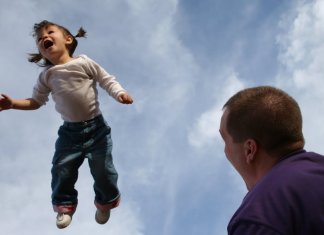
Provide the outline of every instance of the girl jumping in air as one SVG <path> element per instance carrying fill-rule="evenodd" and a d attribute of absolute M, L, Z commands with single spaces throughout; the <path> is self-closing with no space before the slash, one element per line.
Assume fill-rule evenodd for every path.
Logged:
<path fill-rule="evenodd" d="M 58 132 L 58 138 L 55 145 L 55 151 L 52 162 L 52 202 L 54 210 L 57 214 L 56 222 L 57 228 L 65 228 L 70 224 L 78 203 L 77 196 L 77 191 L 74 187 L 78 177 L 78 170 L 86 157 L 94 180 L 95 202 L 96 210 L 95 219 L 101 225 L 108 221 L 111 209 L 118 206 L 120 199 L 120 193 L 117 186 L 118 175 L 114 166 L 112 156 L 112 149 L 111 130 L 104 119 L 99 108 L 97 83 L 119 102 L 125 104 L 131 104 L 133 99 L 112 75 L 108 74 L 102 67 L 85 55 L 73 56 L 78 43 L 75 37 L 85 37 L 85 31 L 81 28 L 76 36 L 72 35 L 67 28 L 51 22 L 43 21 L 34 25 L 34 33 L 39 53 L 30 55 L 29 61 L 44 66 L 44 70 L 40 73 L 31 98 L 23 99 L 13 99 L 4 94 L 0 94 L 0 111 L 9 109 L 28 110 L 35 110 L 46 104 L 50 93 L 55 103 L 55 108 L 64 121 Z"/>

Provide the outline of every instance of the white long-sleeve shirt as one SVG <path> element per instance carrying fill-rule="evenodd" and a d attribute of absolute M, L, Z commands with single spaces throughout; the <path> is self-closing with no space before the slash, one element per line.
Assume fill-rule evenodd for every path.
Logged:
<path fill-rule="evenodd" d="M 126 92 L 114 77 L 108 73 L 99 65 L 94 61 L 84 55 L 81 55 L 64 64 L 47 67 L 44 71 L 40 73 L 37 83 L 34 87 L 32 98 L 41 105 L 45 105 L 48 100 L 49 94 L 51 94 L 54 101 L 57 112 L 61 114 L 62 120 L 70 122 L 78 122 L 91 119 L 102 113 L 100 112 L 99 106 L 97 86 L 97 81 L 103 89 L 107 91 L 109 95 L 116 99 L 121 93 Z"/>

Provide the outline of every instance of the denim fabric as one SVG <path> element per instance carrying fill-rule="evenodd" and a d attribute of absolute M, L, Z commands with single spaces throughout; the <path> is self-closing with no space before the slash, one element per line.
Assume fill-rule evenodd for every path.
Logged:
<path fill-rule="evenodd" d="M 114 166 L 111 151 L 112 153 L 112 147 L 111 130 L 101 115 L 93 119 L 85 122 L 72 123 L 66 122 L 59 128 L 58 134 L 59 136 L 55 145 L 56 150 L 52 162 L 52 202 L 55 211 L 63 211 L 74 206 L 74 211 L 78 202 L 77 198 L 78 193 L 74 186 L 78 177 L 78 169 L 87 157 L 90 169 L 94 180 L 95 204 L 104 206 L 119 201 L 119 191 L 117 185 L 118 175 Z"/>

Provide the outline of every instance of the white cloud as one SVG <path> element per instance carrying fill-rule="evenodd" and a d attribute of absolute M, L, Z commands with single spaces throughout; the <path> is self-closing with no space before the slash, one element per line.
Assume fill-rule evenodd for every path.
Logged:
<path fill-rule="evenodd" d="M 318 151 L 324 151 L 321 140 L 324 135 L 324 130 L 318 127 L 323 121 L 324 95 L 323 91 L 324 83 L 323 77 L 324 71 L 324 27 L 324 2 L 319 0 L 314 1 L 299 1 L 295 10 L 285 15 L 281 21 L 281 25 L 284 33 L 278 36 L 278 44 L 280 48 L 279 60 L 282 64 L 282 68 L 279 73 L 277 79 L 277 85 L 286 90 L 294 96 L 300 104 L 304 118 L 304 132 L 306 140 L 306 147 Z"/>
<path fill-rule="evenodd" d="M 290 13 L 294 16 L 289 15 L 283 18 L 281 22 L 283 29 L 288 31 L 283 34 L 278 36 L 278 42 L 281 49 L 279 56 L 280 61 L 284 67 L 284 72 L 291 76 L 291 79 L 296 88 L 302 89 L 313 88 L 321 88 L 323 84 L 321 77 L 324 69 L 322 65 L 324 61 L 323 55 L 324 49 L 324 45 L 323 41 L 324 35 L 324 29 L 322 26 L 324 23 L 324 1 L 314 1 L 306 2 L 302 1 L 298 6 L 296 12 Z M 279 81 L 284 83 L 286 81 Z"/>
<path fill-rule="evenodd" d="M 227 99 L 228 99 L 236 92 L 244 88 L 244 82 L 240 80 L 235 72 L 232 72 L 228 77 L 223 85 L 224 87 L 220 94 L 218 96 L 215 106 L 203 113 L 201 115 L 198 119 L 193 128 L 189 133 L 188 138 L 190 144 L 196 147 L 201 148 L 211 145 L 214 145 L 216 141 L 215 140 L 219 135 L 219 125 L 222 114 L 223 113 L 222 108 Z"/>

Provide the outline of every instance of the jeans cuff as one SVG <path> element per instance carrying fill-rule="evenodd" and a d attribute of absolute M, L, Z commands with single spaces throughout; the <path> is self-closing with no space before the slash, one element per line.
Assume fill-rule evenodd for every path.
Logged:
<path fill-rule="evenodd" d="M 102 204 L 96 201 L 94 203 L 97 209 L 101 210 L 102 211 L 108 211 L 119 206 L 120 200 L 120 196 L 117 197 L 117 198 L 110 202 L 106 204 Z"/>
<path fill-rule="evenodd" d="M 53 208 L 55 212 L 61 213 L 74 214 L 74 213 L 76 209 L 77 205 L 53 205 Z"/>

